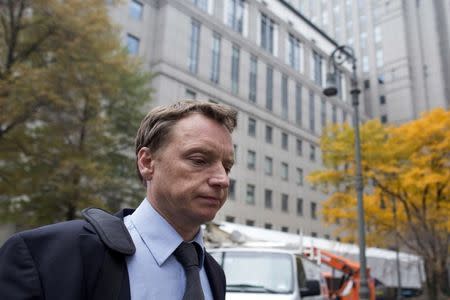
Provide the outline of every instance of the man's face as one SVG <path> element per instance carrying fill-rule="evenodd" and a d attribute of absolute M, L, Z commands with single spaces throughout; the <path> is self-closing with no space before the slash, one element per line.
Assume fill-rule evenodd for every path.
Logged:
<path fill-rule="evenodd" d="M 200 114 L 196 113 L 178 121 L 171 130 L 168 142 L 157 151 L 151 155 L 151 178 L 148 189 L 148 198 L 161 215 L 175 227 L 197 227 L 201 224 L 213 219 L 226 200 L 228 192 L 229 182 L 228 174 L 233 164 L 233 147 L 230 133 L 224 126 Z"/>

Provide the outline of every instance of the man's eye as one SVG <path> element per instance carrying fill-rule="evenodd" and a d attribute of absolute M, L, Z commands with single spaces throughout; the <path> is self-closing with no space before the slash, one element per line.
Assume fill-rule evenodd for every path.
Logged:
<path fill-rule="evenodd" d="M 206 161 L 204 159 L 200 158 L 190 158 L 190 160 L 196 165 L 200 165 L 198 166 L 206 164 Z"/>

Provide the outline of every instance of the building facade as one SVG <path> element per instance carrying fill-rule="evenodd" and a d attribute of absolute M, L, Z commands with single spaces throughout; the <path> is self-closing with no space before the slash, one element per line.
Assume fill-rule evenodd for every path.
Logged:
<path fill-rule="evenodd" d="M 123 5 L 110 7 L 112 18 L 121 25 L 123 38 L 130 52 L 141 57 L 145 65 L 154 75 L 152 86 L 154 90 L 152 105 L 172 103 L 180 99 L 194 99 L 225 103 L 238 109 L 238 126 L 234 134 L 236 162 L 230 175 L 231 182 L 229 199 L 215 220 L 225 221 L 326 238 L 339 238 L 332 236 L 333 228 L 324 225 L 321 214 L 321 204 L 328 197 L 306 181 L 306 176 L 322 164 L 319 141 L 322 128 L 329 123 L 350 121 L 352 113 L 348 94 L 349 74 L 347 69 L 338 70 L 340 75 L 339 96 L 327 98 L 322 95 L 327 67 L 327 57 L 335 47 L 329 37 L 323 35 L 299 16 L 298 12 L 282 1 L 238 0 L 164 0 L 156 1 L 130 0 Z"/>
<path fill-rule="evenodd" d="M 372 117 L 379 117 L 382 122 L 402 123 L 418 118 L 422 112 L 438 107 L 449 109 L 450 105 L 450 37 L 450 1 L 442 0 L 418 0 L 414 1 L 402 0 L 292 0 L 284 1 L 301 12 L 320 28 L 326 32 L 341 44 L 349 45 L 354 48 L 359 62 L 358 69 L 365 102 L 366 113 Z"/>

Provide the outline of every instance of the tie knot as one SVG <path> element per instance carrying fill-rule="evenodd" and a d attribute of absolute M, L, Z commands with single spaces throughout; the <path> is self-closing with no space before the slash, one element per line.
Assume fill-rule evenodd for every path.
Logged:
<path fill-rule="evenodd" d="M 174 252 L 174 254 L 176 258 L 185 269 L 192 266 L 199 266 L 199 256 L 196 247 L 193 243 L 182 242 L 177 248 Z"/>

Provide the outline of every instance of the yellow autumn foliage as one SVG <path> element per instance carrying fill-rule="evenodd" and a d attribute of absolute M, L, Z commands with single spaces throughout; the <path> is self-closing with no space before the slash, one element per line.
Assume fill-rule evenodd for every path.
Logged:
<path fill-rule="evenodd" d="M 419 119 L 397 126 L 385 126 L 375 119 L 362 125 L 360 131 L 361 139 L 362 164 L 364 183 L 364 206 L 367 240 L 369 245 L 393 247 L 394 238 L 398 238 L 403 247 L 423 257 L 426 265 L 427 281 L 439 281 L 439 276 L 444 275 L 449 252 L 450 230 L 450 112 L 442 109 L 436 109 L 425 114 Z M 326 221 L 334 225 L 339 219 L 337 233 L 348 235 L 343 240 L 356 240 L 357 219 L 354 178 L 354 130 L 347 125 L 334 125 L 325 131 L 320 142 L 326 169 L 313 172 L 307 178 L 330 195 L 323 205 L 323 213 Z M 394 217 L 398 219 L 395 227 Z M 394 204 L 397 211 L 394 215 Z"/>

